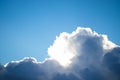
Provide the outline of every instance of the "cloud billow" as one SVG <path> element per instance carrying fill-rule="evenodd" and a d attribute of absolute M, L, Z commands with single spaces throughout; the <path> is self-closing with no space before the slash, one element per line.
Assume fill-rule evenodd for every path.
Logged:
<path fill-rule="evenodd" d="M 108 39 L 106 35 L 95 33 L 97 32 L 93 31 L 89 28 L 84 28 L 78 27 L 77 29 L 70 34 L 66 32 L 61 33 L 60 35 L 56 37 L 56 39 L 52 45 L 48 48 L 48 52 L 49 58 L 46 60 L 42 62 L 38 62 L 35 58 L 29 57 L 27 57 L 21 60 L 17 61 L 12 61 L 3 66 L 4 65 L 0 65 L 0 80 L 120 80 L 120 47 L 109 40 Z"/>

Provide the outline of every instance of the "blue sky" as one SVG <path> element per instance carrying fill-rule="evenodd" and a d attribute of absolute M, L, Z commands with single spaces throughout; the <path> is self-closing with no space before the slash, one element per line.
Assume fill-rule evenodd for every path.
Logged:
<path fill-rule="evenodd" d="M 0 0 L 0 63 L 4 64 L 12 60 L 17 60 L 27 56 L 29 57 L 33 57 L 37 58 L 37 60 L 41 61 L 48 56 L 47 53 L 47 48 L 52 44 L 55 39 L 56 35 L 60 35 L 58 34 L 64 31 L 69 33 L 76 29 L 78 26 L 85 27 L 89 27 L 99 33 L 107 34 L 110 40 L 119 45 L 120 45 L 119 34 L 120 34 L 119 30 L 120 22 L 120 4 L 119 0 L 88 0 L 90 1 L 84 0 Z"/>

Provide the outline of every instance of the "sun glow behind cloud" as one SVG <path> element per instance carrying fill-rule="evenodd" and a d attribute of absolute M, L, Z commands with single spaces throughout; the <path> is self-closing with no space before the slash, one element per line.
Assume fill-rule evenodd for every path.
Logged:
<path fill-rule="evenodd" d="M 74 57 L 74 53 L 72 51 L 71 53 L 70 46 L 67 45 L 69 45 L 67 41 L 68 41 L 69 35 L 69 34 L 64 32 L 62 33 L 61 33 L 59 37 L 56 37 L 56 40 L 54 42 L 54 46 L 50 46 L 48 49 L 48 53 L 52 59 L 54 59 L 59 62 L 62 66 L 67 66 L 71 63 L 71 59 Z M 64 36 L 65 35 L 67 36 Z"/>

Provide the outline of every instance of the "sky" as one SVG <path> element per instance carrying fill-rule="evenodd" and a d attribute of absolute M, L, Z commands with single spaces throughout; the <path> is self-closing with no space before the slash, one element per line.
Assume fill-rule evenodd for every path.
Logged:
<path fill-rule="evenodd" d="M 114 42 L 115 44 L 120 45 L 119 34 L 120 34 L 119 30 L 120 22 L 120 1 L 118 0 L 67 0 L 0 0 L 0 62 L 1 64 L 5 64 L 9 62 L 15 60 L 13 61 L 19 60 L 25 57 L 33 57 L 37 59 L 39 61 L 44 61 L 44 59 L 48 57 L 48 53 L 47 51 L 51 44 L 52 45 L 57 35 L 58 37 L 61 32 L 66 32 L 70 33 L 75 30 L 78 26 L 81 27 L 90 27 L 92 30 L 97 32 L 101 34 L 107 34 L 109 39 L 110 40 Z"/>

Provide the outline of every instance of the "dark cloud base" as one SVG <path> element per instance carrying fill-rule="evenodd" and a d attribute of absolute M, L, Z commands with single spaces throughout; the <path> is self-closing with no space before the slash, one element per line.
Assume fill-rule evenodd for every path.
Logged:
<path fill-rule="evenodd" d="M 52 60 L 44 63 L 36 63 L 35 64 L 34 59 L 31 58 L 25 59 L 22 61 L 18 63 L 10 63 L 5 67 L 1 65 L 0 66 L 0 80 L 120 80 L 120 49 L 119 47 L 115 47 L 111 52 L 105 54 L 105 55 L 102 62 L 100 64 L 99 68 L 95 65 L 97 64 L 90 65 L 81 69 L 78 67 L 74 67 L 75 65 L 70 69 L 68 69 L 72 71 L 68 73 L 62 73 L 57 70 L 58 69 L 62 69 L 62 66 L 61 66 L 56 62 Z M 103 71 L 105 72 L 102 72 Z"/>

